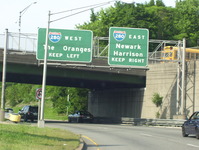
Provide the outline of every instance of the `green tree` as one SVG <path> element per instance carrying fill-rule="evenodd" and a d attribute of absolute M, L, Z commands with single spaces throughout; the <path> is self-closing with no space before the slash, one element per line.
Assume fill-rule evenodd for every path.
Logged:
<path fill-rule="evenodd" d="M 69 108 L 69 112 L 73 112 L 77 110 L 87 110 L 88 96 L 88 90 L 87 89 L 75 88 L 62 87 L 52 86 L 48 86 L 46 92 L 47 93 L 46 96 L 47 97 L 53 102 L 53 106 L 58 114 L 66 113 L 67 112 L 67 108 Z M 69 96 L 69 100 L 68 98 Z"/>
<path fill-rule="evenodd" d="M 8 85 L 6 89 L 6 103 L 8 103 L 11 107 L 15 106 L 20 103 L 29 103 L 35 101 L 36 101 L 35 94 L 35 86 L 30 84 L 13 83 L 12 83 Z"/>
<path fill-rule="evenodd" d="M 78 26 L 76 28 L 92 30 L 95 36 L 104 37 L 109 37 L 108 32 L 110 27 L 115 26 L 120 27 L 141 28 L 145 28 L 149 29 L 149 33 L 150 39 L 178 40 L 182 40 L 183 38 L 187 38 L 187 47 L 196 46 L 199 36 L 199 0 L 180 0 L 176 1 L 176 7 L 174 8 L 170 7 L 166 7 L 162 1 L 163 0 L 152 0 L 148 3 L 142 4 L 136 3 L 138 4 L 127 4 L 119 2 L 116 2 L 114 7 L 110 7 L 106 9 L 103 9 L 96 13 L 92 12 L 91 21 Z M 102 43 L 102 48 L 106 43 Z M 150 47 L 150 51 L 155 48 Z"/>
<path fill-rule="evenodd" d="M 175 12 L 174 9 L 174 8 L 158 6 L 154 6 L 152 7 L 147 7 L 146 10 L 150 17 L 150 21 L 154 22 L 153 23 L 149 23 L 150 27 L 149 25 L 150 34 L 151 34 L 150 38 L 155 39 L 159 39 L 172 40 L 173 34 L 175 30 L 175 27 L 173 23 L 172 23 L 174 19 L 173 13 Z"/>
<path fill-rule="evenodd" d="M 90 20 L 91 22 L 95 22 L 97 18 L 96 14 L 94 13 L 94 9 L 91 9 L 91 13 Z"/>
<path fill-rule="evenodd" d="M 150 6 L 155 6 L 155 0 L 149 0 L 151 1 L 147 4 Z"/>
<path fill-rule="evenodd" d="M 21 98 L 20 98 L 18 90 L 14 84 L 12 85 L 7 87 L 6 90 L 6 97 L 5 95 L 6 99 L 6 103 L 7 103 L 12 107 L 17 105 L 17 104 L 22 102 Z"/>
<path fill-rule="evenodd" d="M 199 37 L 199 1 L 197 0 L 186 0 L 178 2 L 176 4 L 175 18 L 174 21 L 176 28 L 178 32 L 174 37 L 177 40 L 184 38 L 187 38 L 187 46 L 192 47 L 190 46 L 195 46 Z"/>
<path fill-rule="evenodd" d="M 70 108 L 68 112 L 72 112 L 76 110 L 87 110 L 88 93 L 89 89 L 73 88 L 64 87 L 52 86 L 46 86 L 46 95 L 45 97 L 53 102 L 53 107 L 55 111 L 59 114 L 65 113 L 67 112 L 67 108 Z M 6 94 L 6 103 L 10 106 L 12 107 L 17 105 L 21 103 L 28 104 L 28 103 L 37 102 L 36 97 L 36 89 L 41 87 L 39 86 L 41 85 L 24 84 L 18 83 L 9 83 L 8 85 L 7 83 Z M 69 95 L 69 100 L 68 98 Z"/>
<path fill-rule="evenodd" d="M 161 6 L 165 7 L 165 4 L 161 1 L 163 0 L 156 0 L 156 6 Z"/>
<path fill-rule="evenodd" d="M 149 33 L 150 39 L 173 39 L 173 32 L 175 32 L 175 27 L 173 22 L 174 18 L 172 17 L 174 17 L 173 13 L 175 12 L 174 8 L 169 7 L 165 7 L 162 1 L 160 0 L 156 2 L 159 3 L 158 6 L 145 4 L 125 4 L 120 2 L 116 2 L 114 7 L 111 7 L 104 10 L 103 9 L 99 12 L 95 14 L 96 19 L 93 23 L 93 18 L 91 22 L 84 23 L 83 25 L 79 25 L 78 28 L 91 30 L 93 31 L 95 36 L 106 37 L 110 36 L 109 35 L 109 28 L 113 26 L 123 27 L 138 28 L 145 28 L 149 29 Z M 108 43 L 102 43 L 101 47 L 105 47 L 103 46 Z M 149 47 L 152 49 L 150 51 L 154 49 L 153 47 Z M 155 1 L 151 1 L 152 4 Z"/>
<path fill-rule="evenodd" d="M 88 108 L 88 94 L 89 90 L 88 89 L 76 88 L 71 88 L 69 89 L 69 93 L 70 107 L 69 112 L 71 112 L 71 113 L 78 110 L 87 110 Z"/>
<path fill-rule="evenodd" d="M 67 107 L 68 101 L 67 103 L 68 88 L 66 87 L 62 87 L 52 86 L 48 86 L 46 90 L 46 98 L 47 96 L 49 100 L 50 99 L 53 103 L 53 106 L 58 114 L 65 113 L 66 113 L 67 109 Z"/>

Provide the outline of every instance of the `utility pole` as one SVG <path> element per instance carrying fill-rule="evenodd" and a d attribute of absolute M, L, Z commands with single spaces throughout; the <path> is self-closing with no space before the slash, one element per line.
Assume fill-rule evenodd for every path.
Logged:
<path fill-rule="evenodd" d="M 176 105 L 176 115 L 177 115 L 182 119 L 186 119 L 186 87 L 186 39 L 184 38 L 182 42 L 180 40 L 178 43 L 178 61 L 177 80 L 177 93 L 176 100 L 177 98 Z"/>
<path fill-rule="evenodd" d="M 7 57 L 7 53 L 8 37 L 8 29 L 6 29 L 5 32 L 5 43 L 4 48 L 3 63 L 2 78 L 2 88 L 1 103 L 0 117 L 0 121 L 4 121 L 5 115 L 4 111 L 5 109 L 5 95 L 6 79 L 6 67 Z"/>
<path fill-rule="evenodd" d="M 50 12 L 49 10 L 48 19 L 48 25 L 46 31 L 46 37 L 45 46 L 44 59 L 43 74 L 42 87 L 42 91 L 41 106 L 41 110 L 40 117 L 38 121 L 38 127 L 42 127 L 42 129 L 45 125 L 44 116 L 44 107 L 45 95 L 46 83 L 47 69 L 47 65 L 48 49 L 48 37 L 50 25 Z"/>
<path fill-rule="evenodd" d="M 186 117 L 186 91 L 185 82 L 186 64 L 186 57 L 185 59 L 186 55 L 186 41 L 184 37 L 183 41 L 183 45 L 182 56 L 182 86 L 181 101 L 182 106 L 181 109 L 183 117 Z"/>
<path fill-rule="evenodd" d="M 180 96 L 181 92 L 181 63 L 182 65 L 181 59 L 182 61 L 181 52 L 181 48 L 182 42 L 180 41 L 178 41 L 178 52 L 176 53 L 178 53 L 177 57 L 178 55 L 178 60 L 177 75 L 177 94 L 176 109 L 176 115 L 180 115 L 180 108 L 181 94 Z"/>
<path fill-rule="evenodd" d="M 38 2 L 34 2 L 32 3 L 26 7 L 21 11 L 19 13 L 19 23 L 18 21 L 19 25 L 19 39 L 18 43 L 19 41 L 18 46 L 18 50 L 20 50 L 20 46 L 21 40 L 20 41 L 21 35 L 21 18 L 22 16 L 27 10 L 30 6 L 37 3 Z"/>

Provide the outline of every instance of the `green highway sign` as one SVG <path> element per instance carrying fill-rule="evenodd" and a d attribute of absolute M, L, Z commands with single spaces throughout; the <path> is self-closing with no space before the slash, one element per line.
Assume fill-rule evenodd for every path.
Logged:
<path fill-rule="evenodd" d="M 149 33 L 148 29 L 132 28 L 112 27 L 109 30 L 109 48 L 108 61 L 109 65 L 118 65 L 127 66 L 146 67 L 148 64 L 148 49 L 149 37 Z"/>
<path fill-rule="evenodd" d="M 87 63 L 92 61 L 92 47 L 93 35 L 92 31 L 84 30 L 77 30 L 49 29 L 48 40 L 48 54 L 47 58 L 48 60 L 59 61 L 82 62 L 83 62 Z M 38 39 L 37 54 L 36 56 L 38 60 L 44 60 L 45 43 L 46 35 L 46 28 L 39 28 L 38 33 Z"/>

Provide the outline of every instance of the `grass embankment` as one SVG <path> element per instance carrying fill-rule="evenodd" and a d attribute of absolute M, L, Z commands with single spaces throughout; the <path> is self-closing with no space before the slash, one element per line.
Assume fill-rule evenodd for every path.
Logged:
<path fill-rule="evenodd" d="M 45 103 L 44 114 L 44 118 L 46 119 L 61 120 L 67 120 L 68 118 L 69 117 L 65 114 L 57 114 L 56 110 L 54 109 L 52 105 L 53 105 L 51 101 L 50 100 L 46 100 Z M 30 104 L 20 104 L 14 107 L 12 107 L 14 111 L 14 113 L 18 113 L 19 109 L 22 109 L 23 106 L 28 105 L 37 105 L 38 107 L 38 102 L 34 102 Z"/>
<path fill-rule="evenodd" d="M 46 128 L 40 128 L 27 125 L 13 124 L 0 124 L 0 149 L 3 150 L 17 150 L 21 149 L 32 150 L 74 150 L 79 144 L 79 135 L 76 135 L 68 131 L 59 129 L 50 128 L 44 127 Z"/>

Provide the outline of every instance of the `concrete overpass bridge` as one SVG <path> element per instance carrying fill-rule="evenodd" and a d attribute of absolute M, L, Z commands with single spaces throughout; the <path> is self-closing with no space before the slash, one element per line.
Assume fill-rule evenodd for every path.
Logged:
<path fill-rule="evenodd" d="M 107 58 L 93 58 L 93 62 L 88 64 L 72 63 L 64 62 L 60 63 L 54 62 L 48 62 L 47 77 L 47 85 L 63 86 L 70 87 L 76 87 L 94 89 L 99 89 L 104 88 L 102 89 L 113 88 L 138 88 L 145 87 L 145 83 L 146 71 L 142 69 L 122 68 L 111 68 L 107 62 Z M 43 67 L 42 62 L 36 59 L 35 53 L 25 52 L 27 53 L 12 50 L 8 50 L 7 59 L 7 66 L 6 81 L 9 82 L 27 83 L 34 84 L 42 84 Z M 0 49 L 0 62 L 2 63 L 3 59 L 3 49 Z M 0 67 L 0 75 L 2 71 L 2 65 Z"/>
<path fill-rule="evenodd" d="M 120 122 L 121 117 L 123 111 L 127 112 L 127 116 L 132 117 L 132 113 L 131 108 L 126 109 L 129 104 L 128 100 L 130 99 L 134 101 L 136 95 L 132 94 L 128 94 L 129 92 L 137 94 L 137 91 L 132 91 L 129 89 L 137 89 L 144 88 L 146 83 L 146 71 L 142 69 L 122 68 L 112 68 L 108 66 L 106 58 L 93 58 L 92 63 L 88 64 L 61 63 L 53 62 L 49 62 L 47 72 L 46 84 L 49 85 L 71 87 L 75 87 L 86 88 L 90 89 L 89 95 L 89 99 L 88 108 L 91 113 L 102 122 L 106 121 L 116 122 L 114 121 Z M 36 60 L 35 53 L 22 52 L 10 50 L 8 50 L 7 58 L 6 81 L 7 82 L 27 83 L 32 84 L 42 84 L 43 68 L 42 62 Z M 0 63 L 2 64 L 3 58 L 3 51 L 4 50 L 0 49 Z M 0 65 L 0 77 L 2 74 L 2 67 L 3 65 Z M 115 105 L 119 106 L 120 105 L 124 106 L 119 110 Z M 97 96 L 99 98 L 95 104 Z M 133 106 L 139 108 L 137 104 Z M 117 114 L 117 118 L 114 118 L 115 114 Z M 137 117 L 141 115 L 139 112 Z M 100 109 L 102 111 L 95 111 Z M 115 95 L 117 97 L 111 97 Z M 111 107 L 111 113 L 109 112 Z M 118 89 L 115 91 L 111 90 Z M 103 95 L 105 97 L 100 97 Z M 111 102 L 108 100 L 113 100 Z M 106 109 L 101 109 L 103 107 Z"/>
<path fill-rule="evenodd" d="M 91 63 L 83 64 L 79 63 L 59 62 L 48 62 L 47 79 L 47 85 L 51 85 L 73 87 L 77 87 L 94 89 L 121 88 L 141 88 L 145 87 L 146 79 L 146 70 L 142 69 L 134 68 L 126 68 L 112 67 L 108 65 L 107 57 L 101 57 L 100 54 L 107 50 L 107 46 L 102 48 L 100 45 L 100 39 L 103 43 L 108 43 L 108 37 L 102 37 L 100 38 L 94 38 L 94 47 L 93 58 Z M 32 34 L 24 33 L 20 35 L 20 43 L 18 33 L 12 33 L 8 32 L 8 42 L 7 69 L 7 73 L 6 77 L 8 82 L 14 82 L 36 84 L 41 84 L 42 82 L 43 67 L 42 62 L 36 59 L 37 39 L 37 34 Z M 3 54 L 2 52 L 4 48 L 5 36 L 4 34 L 0 34 L 0 62 L 2 63 L 3 59 Z M 150 40 L 150 42 L 158 43 L 160 49 L 161 45 L 160 43 L 165 43 L 165 41 L 161 41 L 157 41 Z M 0 67 L 0 75 L 2 71 L 2 65 Z M 157 56 L 157 53 L 154 54 L 156 55 L 150 54 L 152 56 Z"/>

